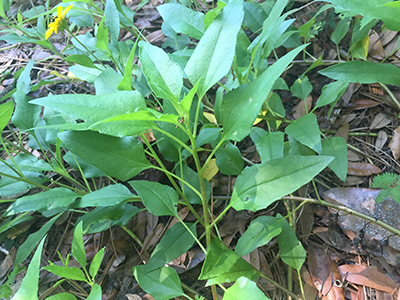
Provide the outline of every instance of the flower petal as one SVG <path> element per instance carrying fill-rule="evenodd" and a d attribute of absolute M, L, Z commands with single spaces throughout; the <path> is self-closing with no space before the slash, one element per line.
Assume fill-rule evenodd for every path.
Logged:
<path fill-rule="evenodd" d="M 53 32 L 53 29 L 50 28 L 46 31 L 45 36 L 45 40 L 46 40 L 50 37 Z"/>
<path fill-rule="evenodd" d="M 62 16 L 62 7 L 60 6 L 58 6 L 57 10 L 57 14 L 58 18 L 61 18 Z"/>
<path fill-rule="evenodd" d="M 68 12 L 73 6 L 72 4 L 68 6 L 64 11 L 61 16 L 61 17 L 65 17 L 65 16 Z"/>

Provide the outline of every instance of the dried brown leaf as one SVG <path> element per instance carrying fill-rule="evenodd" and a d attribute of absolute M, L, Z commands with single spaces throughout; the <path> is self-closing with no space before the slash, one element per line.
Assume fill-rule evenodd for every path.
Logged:
<path fill-rule="evenodd" d="M 378 167 L 372 164 L 366 163 L 359 163 L 349 162 L 348 165 L 348 175 L 363 176 L 369 176 L 374 174 L 378 174 L 382 172 L 382 170 Z"/>
<path fill-rule="evenodd" d="M 349 123 L 344 123 L 337 131 L 335 135 L 335 136 L 344 138 L 346 141 L 346 142 L 348 141 L 349 131 Z"/>
<path fill-rule="evenodd" d="M 389 144 L 389 147 L 395 160 L 398 160 L 400 156 L 400 126 L 396 128 L 393 133 L 393 137 Z"/>
<path fill-rule="evenodd" d="M 374 107 L 380 104 L 379 103 L 379 102 L 371 100 L 365 99 L 361 99 L 359 100 L 355 100 L 343 109 L 346 110 L 358 110 L 370 108 Z"/>
<path fill-rule="evenodd" d="M 346 275 L 346 280 L 352 283 L 360 285 L 366 286 L 392 294 L 396 287 L 396 282 L 392 279 L 379 271 L 378 267 L 374 266 L 352 265 L 343 265 L 338 268 L 340 272 L 343 276 Z"/>
<path fill-rule="evenodd" d="M 373 120 L 370 127 L 370 130 L 375 129 L 379 129 L 384 127 L 391 123 L 391 119 L 389 119 L 386 115 L 382 113 L 378 113 Z"/>
<path fill-rule="evenodd" d="M 327 295 L 332 287 L 332 283 L 330 269 L 330 260 L 328 256 L 325 251 L 320 248 L 316 247 L 311 243 L 309 243 L 308 252 L 308 260 L 309 270 L 313 283 L 317 290 L 321 292 L 322 295 Z"/>
<path fill-rule="evenodd" d="M 306 99 L 306 101 L 301 100 L 293 109 L 293 115 L 294 119 L 298 119 L 303 116 L 306 115 L 311 108 L 312 104 L 312 98 L 310 94 Z M 307 102 L 307 110 L 306 107 L 305 102 L 306 104 Z"/>
<path fill-rule="evenodd" d="M 388 137 L 388 136 L 385 131 L 381 130 L 378 133 L 378 135 L 375 144 L 376 148 L 381 149 L 382 149 L 385 144 L 386 144 Z"/>

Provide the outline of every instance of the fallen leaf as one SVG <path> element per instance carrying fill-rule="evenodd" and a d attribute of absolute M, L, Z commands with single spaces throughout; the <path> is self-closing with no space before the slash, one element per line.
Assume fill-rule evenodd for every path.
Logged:
<path fill-rule="evenodd" d="M 318 247 L 314 247 L 312 243 L 309 243 L 308 252 L 308 262 L 310 275 L 316 289 L 324 296 L 328 294 L 332 287 L 332 283 L 330 271 L 330 260 L 326 252 Z"/>
<path fill-rule="evenodd" d="M 301 100 L 293 109 L 293 113 L 292 114 L 294 118 L 294 119 L 298 119 L 303 116 L 306 115 L 311 108 L 312 104 L 312 97 L 309 95 L 306 99 L 306 101 Z M 307 110 L 306 107 L 306 102 L 307 104 Z"/>
<path fill-rule="evenodd" d="M 322 297 L 322 300 L 345 300 L 341 276 L 339 272 L 337 264 L 334 261 L 330 260 L 330 274 L 333 282 L 332 287 L 328 294 L 326 296 Z"/>
<path fill-rule="evenodd" d="M 340 273 L 345 276 L 347 281 L 352 283 L 369 287 L 379 290 L 384 291 L 390 294 L 393 293 L 397 285 L 395 281 L 381 272 L 379 271 L 378 267 L 374 266 L 354 265 L 343 265 L 339 267 Z"/>
<path fill-rule="evenodd" d="M 389 144 L 389 147 L 395 160 L 399 159 L 400 155 L 400 126 L 394 130 L 393 137 Z"/>
<path fill-rule="evenodd" d="M 376 148 L 380 149 L 381 150 L 386 143 L 388 138 L 388 137 L 385 131 L 381 130 L 378 133 L 378 135 L 375 144 Z"/>
<path fill-rule="evenodd" d="M 373 120 L 370 127 L 370 130 L 375 129 L 379 129 L 384 127 L 391 123 L 391 121 L 386 115 L 382 113 L 378 113 Z"/>
<path fill-rule="evenodd" d="M 380 104 L 379 103 L 379 102 L 371 100 L 363 99 L 359 99 L 361 100 L 355 100 L 347 106 L 342 109 L 347 110 L 358 110 L 370 108 L 374 107 Z"/>
<path fill-rule="evenodd" d="M 349 162 L 348 165 L 348 175 L 363 176 L 369 176 L 374 174 L 378 174 L 382 172 L 382 170 L 378 167 L 372 164 L 366 163 L 359 163 Z"/>
<path fill-rule="evenodd" d="M 337 131 L 335 135 L 335 136 L 344 138 L 346 141 L 346 142 L 348 141 L 349 131 L 349 123 L 344 123 Z"/>

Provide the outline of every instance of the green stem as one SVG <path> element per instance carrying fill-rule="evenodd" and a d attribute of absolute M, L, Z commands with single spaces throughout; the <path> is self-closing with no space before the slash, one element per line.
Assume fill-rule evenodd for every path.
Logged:
<path fill-rule="evenodd" d="M 174 188 L 178 193 L 183 200 L 186 205 L 203 227 L 205 225 L 204 224 L 200 217 L 186 196 L 179 187 L 173 179 L 169 172 L 160 159 L 143 133 L 140 133 L 139 135 L 146 145 L 152 154 L 152 156 L 160 166 L 161 167 L 163 172 L 164 172 Z"/>
<path fill-rule="evenodd" d="M 69 29 L 66 29 L 67 31 L 79 44 L 89 53 L 105 68 L 107 67 L 101 62 L 101 60 L 99 60 L 95 54 L 91 51 L 77 38 L 76 37 Z"/>
<path fill-rule="evenodd" d="M 124 225 L 120 225 L 121 228 L 136 241 L 139 246 L 142 247 L 143 245 L 142 241 L 129 229 L 125 226 Z"/>
<path fill-rule="evenodd" d="M 46 190 L 50 190 L 50 188 L 45 186 L 41 184 L 39 184 L 26 178 L 17 177 L 1 172 L 0 171 L 0 176 L 4 176 L 18 181 L 22 181 L 27 183 L 31 185 L 33 185 L 39 188 Z"/>
<path fill-rule="evenodd" d="M 342 205 L 339 205 L 331 203 L 324 201 L 320 201 L 316 199 L 300 197 L 293 196 L 293 197 L 288 196 L 280 198 L 283 200 L 304 201 L 302 202 L 306 203 L 310 203 L 322 205 L 335 209 L 346 212 L 355 216 L 359 217 L 375 224 L 393 233 L 393 234 L 400 235 L 400 230 L 393 227 L 380 220 L 376 220 L 375 218 L 357 211 Z"/>

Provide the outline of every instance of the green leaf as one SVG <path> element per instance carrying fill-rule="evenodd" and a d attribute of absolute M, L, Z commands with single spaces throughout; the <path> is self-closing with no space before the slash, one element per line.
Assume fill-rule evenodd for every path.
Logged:
<path fill-rule="evenodd" d="M 42 251 L 45 239 L 46 238 L 42 238 L 40 242 L 32 259 L 30 263 L 25 276 L 22 281 L 21 285 L 19 289 L 12 299 L 13 300 L 34 300 L 38 299 L 39 275 L 40 264 Z"/>
<path fill-rule="evenodd" d="M 274 237 L 280 234 L 282 230 L 282 219 L 268 216 L 262 216 L 252 221 L 248 228 L 244 233 L 239 239 L 235 249 L 235 252 L 241 257 L 266 244 Z"/>
<path fill-rule="evenodd" d="M 122 79 L 118 86 L 118 90 L 123 90 L 128 91 L 132 90 L 132 83 L 131 85 L 132 78 L 133 60 L 135 56 L 135 53 L 139 39 L 137 39 L 134 45 L 131 50 L 130 54 L 126 63 L 124 74 Z"/>
<path fill-rule="evenodd" d="M 79 218 L 77 222 L 83 221 L 83 231 L 89 234 L 100 232 L 108 229 L 113 226 L 118 225 L 126 225 L 130 219 L 136 215 L 140 210 L 136 207 L 132 205 L 124 203 L 120 203 L 122 204 L 112 206 L 104 207 L 97 207 L 93 210 L 85 214 Z"/>
<path fill-rule="evenodd" d="M 83 222 L 79 222 L 75 227 L 75 229 L 73 235 L 73 239 L 72 243 L 71 250 L 73 256 L 83 268 L 85 268 L 87 263 L 85 249 L 84 250 L 83 237 L 83 233 L 82 226 Z"/>
<path fill-rule="evenodd" d="M 306 23 L 301 26 L 300 27 L 298 31 L 299 35 L 302 37 L 304 37 L 307 41 L 310 39 L 307 39 L 308 33 L 311 27 L 315 24 L 316 20 L 315 16 Z"/>
<path fill-rule="evenodd" d="M 94 83 L 94 81 L 101 72 L 101 70 L 97 69 L 89 68 L 82 66 L 78 65 L 74 65 L 74 66 L 69 67 L 69 71 L 73 73 L 74 75 L 82 80 L 86 81 L 92 84 Z M 80 95 L 83 96 L 83 94 Z"/>
<path fill-rule="evenodd" d="M 243 4 L 244 8 L 244 23 L 249 27 L 252 32 L 255 32 L 262 28 L 264 22 L 268 15 L 266 13 L 258 2 L 246 2 Z"/>
<path fill-rule="evenodd" d="M 292 122 L 286 127 L 285 131 L 288 135 L 292 137 L 301 143 L 309 147 L 315 151 L 320 154 L 322 150 L 320 132 L 316 116 L 312 113 L 308 113 L 302 117 Z"/>
<path fill-rule="evenodd" d="M 116 49 L 119 49 L 118 44 L 118 40 L 120 29 L 120 25 L 119 14 L 115 3 L 114 1 L 116 0 L 110 0 L 112 1 L 107 1 L 104 9 L 105 23 L 110 33 L 111 43 Z"/>
<path fill-rule="evenodd" d="M 97 68 L 92 61 L 87 55 L 75 54 L 76 55 L 71 55 L 64 58 L 67 61 L 75 63 L 89 68 Z"/>
<path fill-rule="evenodd" d="M 306 99 L 313 89 L 313 88 L 310 82 L 309 81 L 307 76 L 306 75 L 303 79 L 299 78 L 297 79 L 291 87 L 291 91 L 294 96 L 299 98 L 305 101 Z"/>
<path fill-rule="evenodd" d="M 350 18 L 346 17 L 348 18 L 344 18 L 339 21 L 331 35 L 331 37 L 332 43 L 333 41 L 337 46 L 347 33 L 349 29 L 350 23 Z"/>
<path fill-rule="evenodd" d="M 166 53 L 161 49 L 148 43 L 142 41 L 139 42 L 140 52 L 140 60 L 143 72 L 146 77 L 149 84 L 156 96 L 160 98 L 165 98 L 177 104 L 179 100 L 181 91 L 183 84 L 182 75 L 182 70 L 178 64 L 172 61 Z"/>
<path fill-rule="evenodd" d="M 258 115 L 265 100 L 269 94 L 275 82 L 292 60 L 296 57 L 298 53 L 304 49 L 307 45 L 303 45 L 293 50 L 280 59 L 271 66 L 254 81 L 248 85 L 242 85 L 228 93 L 223 100 L 221 107 L 221 114 L 224 132 L 222 137 L 226 140 L 242 141 L 249 133 L 254 121 Z"/>
<path fill-rule="evenodd" d="M 228 141 L 224 146 L 220 147 L 215 154 L 216 159 L 216 163 L 218 167 L 222 174 L 227 175 L 239 175 L 242 171 L 244 166 L 244 162 L 240 152 L 238 148 Z"/>
<path fill-rule="evenodd" d="M 375 63 L 367 61 L 352 61 L 338 64 L 324 69 L 318 72 L 320 74 L 333 79 L 346 82 L 355 82 L 363 84 L 366 84 L 378 82 L 386 84 L 390 84 L 400 86 L 400 68 L 397 67 L 391 64 L 387 64 Z"/>
<path fill-rule="evenodd" d="M 157 268 L 161 267 L 168 263 L 177 258 L 181 255 L 187 252 L 193 245 L 195 241 L 192 235 L 188 231 L 182 224 L 183 223 L 178 222 L 166 231 L 164 235 L 154 250 L 146 267 L 146 271 L 148 272 L 152 271 Z M 186 223 L 193 235 L 197 237 L 196 228 L 196 223 L 192 224 Z"/>
<path fill-rule="evenodd" d="M 133 267 L 133 273 L 141 288 L 157 300 L 165 300 L 180 296 L 184 294 L 181 287 L 179 276 L 173 268 L 165 267 L 160 268 L 149 272 L 146 271 L 146 265 L 142 265 Z"/>
<path fill-rule="evenodd" d="M 102 298 L 102 291 L 101 286 L 96 283 L 95 283 L 92 288 L 90 293 L 87 299 L 88 300 L 98 300 Z"/>
<path fill-rule="evenodd" d="M 56 294 L 46 298 L 46 300 L 76 300 L 76 297 L 73 295 L 69 293 L 60 293 Z"/>
<path fill-rule="evenodd" d="M 199 280 L 203 280 L 207 279 L 207 286 L 215 284 L 232 282 L 243 276 L 253 279 L 257 279 L 258 275 L 255 269 L 246 261 L 238 256 L 238 254 L 231 250 L 218 239 L 214 239 L 209 246 L 199 279 Z"/>
<path fill-rule="evenodd" d="M 251 166 L 243 170 L 242 174 L 238 176 L 233 192 L 230 205 L 237 210 L 243 210 L 245 209 L 255 211 L 266 208 L 275 201 L 288 194 L 293 192 L 308 182 L 328 165 L 333 159 L 332 157 L 322 156 L 317 157 L 287 156 L 278 159 L 272 160 L 268 162 Z"/>
<path fill-rule="evenodd" d="M 86 278 L 82 270 L 76 267 L 68 267 L 55 265 L 54 263 L 50 262 L 50 266 L 44 266 L 43 269 L 52 273 L 53 273 L 58 276 L 69 279 L 74 280 L 82 281 L 86 281 Z"/>
<path fill-rule="evenodd" d="M 119 84 L 122 79 L 122 76 L 115 71 L 115 70 L 108 66 L 107 66 L 105 70 L 104 70 L 98 75 L 94 81 L 94 86 L 96 91 L 96 95 L 106 95 L 113 94 L 118 92 L 118 88 L 117 88 Z"/>
<path fill-rule="evenodd" d="M 239 277 L 233 285 L 226 290 L 222 299 L 223 300 L 236 300 L 249 299 L 266 300 L 270 300 L 257 286 L 257 284 L 253 281 L 252 281 L 245 277 Z"/>
<path fill-rule="evenodd" d="M 82 170 L 85 177 L 88 178 L 98 177 L 102 177 L 107 176 L 97 168 L 91 165 L 84 162 L 77 156 L 75 156 L 77 162 L 75 160 L 73 154 L 69 151 L 63 156 L 63 160 L 76 170 L 79 170 L 77 163 L 78 162 L 79 165 Z"/>
<path fill-rule="evenodd" d="M 34 60 L 30 60 L 27 65 L 24 69 L 17 81 L 17 90 L 13 97 L 16 103 L 16 106 L 13 118 L 12 119 L 13 124 L 17 127 L 22 131 L 25 131 L 33 127 L 37 124 L 41 110 L 41 108 L 32 104 L 28 103 L 31 98 L 26 95 L 30 90 L 30 81 L 31 83 L 30 73 L 32 69 Z"/>
<path fill-rule="evenodd" d="M 101 50 L 104 50 L 109 56 L 111 53 L 111 51 L 109 49 L 109 44 L 108 29 L 104 24 L 105 18 L 104 15 L 98 27 L 96 37 L 96 47 Z"/>
<path fill-rule="evenodd" d="M 10 206 L 9 206 L 4 215 L 8 216 L 28 211 L 38 211 L 45 214 L 47 212 L 45 211 L 61 208 L 65 209 L 78 198 L 77 194 L 69 189 L 61 187 L 57 188 L 54 188 L 50 190 L 20 198 L 16 201 Z"/>
<path fill-rule="evenodd" d="M 94 281 L 95 276 L 96 276 L 99 269 L 104 255 L 105 247 L 104 247 L 98 251 L 95 256 L 90 266 L 89 273 L 91 276 Z"/>
<path fill-rule="evenodd" d="M 344 0 L 330 0 L 329 2 L 337 5 L 336 10 L 340 9 L 339 11 L 342 13 L 346 13 L 346 16 L 349 17 L 356 15 L 362 15 L 366 19 L 365 23 L 366 22 L 372 19 L 379 19 L 383 21 L 388 29 L 395 31 L 400 31 L 400 23 L 398 17 L 400 11 L 398 7 L 389 7 L 384 5 L 392 1 L 384 0 L 371 0 L 367 1 L 359 0 L 354 0 L 350 1 Z"/>
<path fill-rule="evenodd" d="M 81 119 L 90 122 L 96 122 L 108 119 L 131 111 L 132 112 L 141 107 L 146 107 L 145 101 L 142 95 L 137 91 L 120 91 L 115 93 L 104 95 L 71 94 L 56 95 L 37 99 L 30 101 L 30 103 L 51 108 L 55 110 L 73 117 L 76 119 Z"/>
<path fill-rule="evenodd" d="M 275 159 L 283 157 L 283 152 L 284 132 L 269 132 L 259 137 L 255 142 L 256 148 L 260 156 L 262 163 Z"/>
<path fill-rule="evenodd" d="M 313 110 L 320 107 L 333 103 L 340 99 L 340 98 L 344 93 L 350 84 L 340 81 L 336 81 L 324 86 L 322 89 L 322 92 L 316 103 L 316 104 Z"/>
<path fill-rule="evenodd" d="M 322 151 L 321 155 L 330 156 L 334 157 L 334 159 L 328 166 L 342 181 L 346 180 L 348 165 L 347 152 L 347 145 L 346 141 L 341 137 L 328 137 L 322 141 Z"/>
<path fill-rule="evenodd" d="M 168 186 L 156 182 L 136 180 L 134 181 L 130 181 L 128 182 L 131 186 L 138 194 L 142 199 L 143 203 L 150 213 L 156 216 L 161 216 L 166 215 L 177 216 L 177 207 L 179 199 L 178 193 L 172 188 Z"/>
<path fill-rule="evenodd" d="M 30 234 L 26 240 L 19 248 L 17 252 L 15 260 L 14 265 L 17 266 L 23 262 L 32 252 L 37 245 L 43 238 L 50 229 L 51 227 L 61 214 L 59 214 L 51 219 L 36 232 L 32 234 Z"/>
<path fill-rule="evenodd" d="M 13 101 L 9 101 L 0 105 L 0 127 L 1 131 L 6 127 L 12 116 L 14 108 L 14 103 Z"/>
<path fill-rule="evenodd" d="M 304 264 L 306 257 L 306 252 L 300 242 L 297 238 L 295 233 L 287 221 L 283 219 L 282 228 L 282 232 L 278 235 L 279 253 L 283 262 L 292 267 L 298 271 L 300 271 L 301 266 Z"/>
<path fill-rule="evenodd" d="M 152 167 L 152 165 L 146 158 L 144 152 L 142 143 L 134 138 L 130 137 L 117 138 L 89 131 L 83 132 L 77 132 L 68 131 L 57 134 L 64 146 L 78 156 L 84 161 L 98 168 L 109 176 L 115 177 L 122 181 L 125 181 L 135 176 L 144 170 Z"/>
<path fill-rule="evenodd" d="M 110 185 L 93 192 L 89 193 L 85 195 L 79 200 L 77 202 L 74 206 L 74 208 L 79 208 L 96 206 L 110 206 L 117 205 L 122 202 L 126 200 L 130 199 L 136 196 L 131 193 L 128 188 L 121 184 L 113 184 L 115 185 Z"/>
<path fill-rule="evenodd" d="M 197 172 L 196 172 L 185 164 L 184 166 L 183 164 L 183 179 L 187 182 L 198 191 L 200 192 L 201 188 L 200 187 L 199 177 Z M 202 204 L 202 203 L 201 199 L 197 193 L 196 193 L 186 185 L 183 185 L 183 190 L 188 199 L 190 203 L 195 204 Z M 209 199 L 211 195 L 211 187 L 208 181 L 204 179 L 205 186 L 206 190 L 206 195 L 207 199 Z M 180 171 L 181 170 L 178 171 L 177 169 L 176 173 L 181 176 Z"/>
<path fill-rule="evenodd" d="M 204 33 L 204 14 L 192 10 L 180 4 L 170 3 L 158 6 L 157 9 L 164 20 L 166 22 L 172 27 L 175 32 L 186 34 L 190 37 L 200 40 Z"/>
<path fill-rule="evenodd" d="M 243 0 L 234 0 L 224 7 L 222 13 L 220 13 L 208 28 L 195 49 L 185 68 L 185 72 L 192 85 L 200 81 L 198 92 L 199 98 L 203 96 L 207 90 L 213 86 L 217 82 L 229 71 L 235 54 L 236 37 L 241 26 L 243 18 Z"/>

